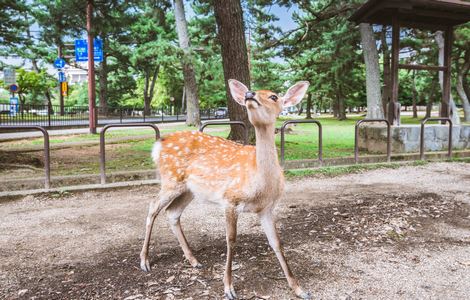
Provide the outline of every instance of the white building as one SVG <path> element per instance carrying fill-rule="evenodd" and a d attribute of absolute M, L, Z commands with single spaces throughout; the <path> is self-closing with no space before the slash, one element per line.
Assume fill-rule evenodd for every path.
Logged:
<path fill-rule="evenodd" d="M 86 62 L 84 65 L 83 63 L 79 66 L 82 68 L 78 68 L 68 65 L 65 66 L 64 71 L 65 74 L 69 85 L 73 85 L 79 83 L 87 82 L 87 74 L 88 74 L 87 70 L 83 68 L 86 67 Z"/>

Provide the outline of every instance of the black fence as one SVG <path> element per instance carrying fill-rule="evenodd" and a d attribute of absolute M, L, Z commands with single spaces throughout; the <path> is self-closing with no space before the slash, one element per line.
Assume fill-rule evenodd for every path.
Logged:
<path fill-rule="evenodd" d="M 57 105 L 20 105 L 0 104 L 0 125 L 29 125 L 49 127 L 87 126 L 89 121 L 89 111 L 88 106 L 66 106 L 62 108 Z M 104 109 L 97 107 L 97 119 L 98 125 L 119 124 L 145 122 L 157 123 L 186 121 L 186 112 L 181 110 L 177 107 L 167 107 L 151 110 L 149 114 L 145 115 L 143 110 L 128 108 L 110 108 Z M 227 117 L 223 111 L 216 114 L 217 109 L 202 109 L 200 112 L 201 120 L 208 120 Z"/>

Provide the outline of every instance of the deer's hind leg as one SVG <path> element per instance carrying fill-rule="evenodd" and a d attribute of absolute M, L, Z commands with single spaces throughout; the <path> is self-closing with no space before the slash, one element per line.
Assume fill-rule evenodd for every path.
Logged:
<path fill-rule="evenodd" d="M 166 209 L 167 214 L 171 228 L 178 240 L 186 258 L 192 266 L 198 268 L 202 267 L 202 266 L 195 257 L 192 252 L 184 234 L 181 227 L 180 218 L 184 210 L 187 206 L 193 199 L 193 195 L 191 192 L 187 191 L 172 202 Z"/>
<path fill-rule="evenodd" d="M 170 187 L 172 188 L 162 186 L 162 188 L 159 193 L 158 197 L 150 203 L 146 223 L 145 237 L 142 249 L 140 255 L 140 266 L 142 270 L 147 272 L 151 270 L 151 269 L 148 257 L 148 253 L 153 224 L 160 211 L 171 204 L 173 201 L 185 193 L 184 187 Z"/>

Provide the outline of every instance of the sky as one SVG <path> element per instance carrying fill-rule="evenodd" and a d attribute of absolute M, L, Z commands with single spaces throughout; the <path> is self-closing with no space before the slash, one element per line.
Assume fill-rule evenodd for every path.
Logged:
<path fill-rule="evenodd" d="M 294 13 L 296 9 L 294 8 L 286 9 L 288 8 L 277 6 L 279 5 L 275 5 L 273 6 L 272 6 L 270 11 L 279 18 L 279 21 L 275 22 L 275 25 L 281 27 L 283 31 L 287 31 L 296 28 L 297 25 L 292 18 L 292 14 Z"/>

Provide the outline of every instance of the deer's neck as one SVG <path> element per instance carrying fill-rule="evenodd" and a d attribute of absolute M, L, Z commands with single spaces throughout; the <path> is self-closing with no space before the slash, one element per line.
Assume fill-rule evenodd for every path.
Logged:
<path fill-rule="evenodd" d="M 256 138 L 256 152 L 257 172 L 260 177 L 266 179 L 275 178 L 281 175 L 281 171 L 278 160 L 277 152 L 275 144 L 275 129 L 274 124 L 272 125 L 264 126 L 255 128 Z"/>

